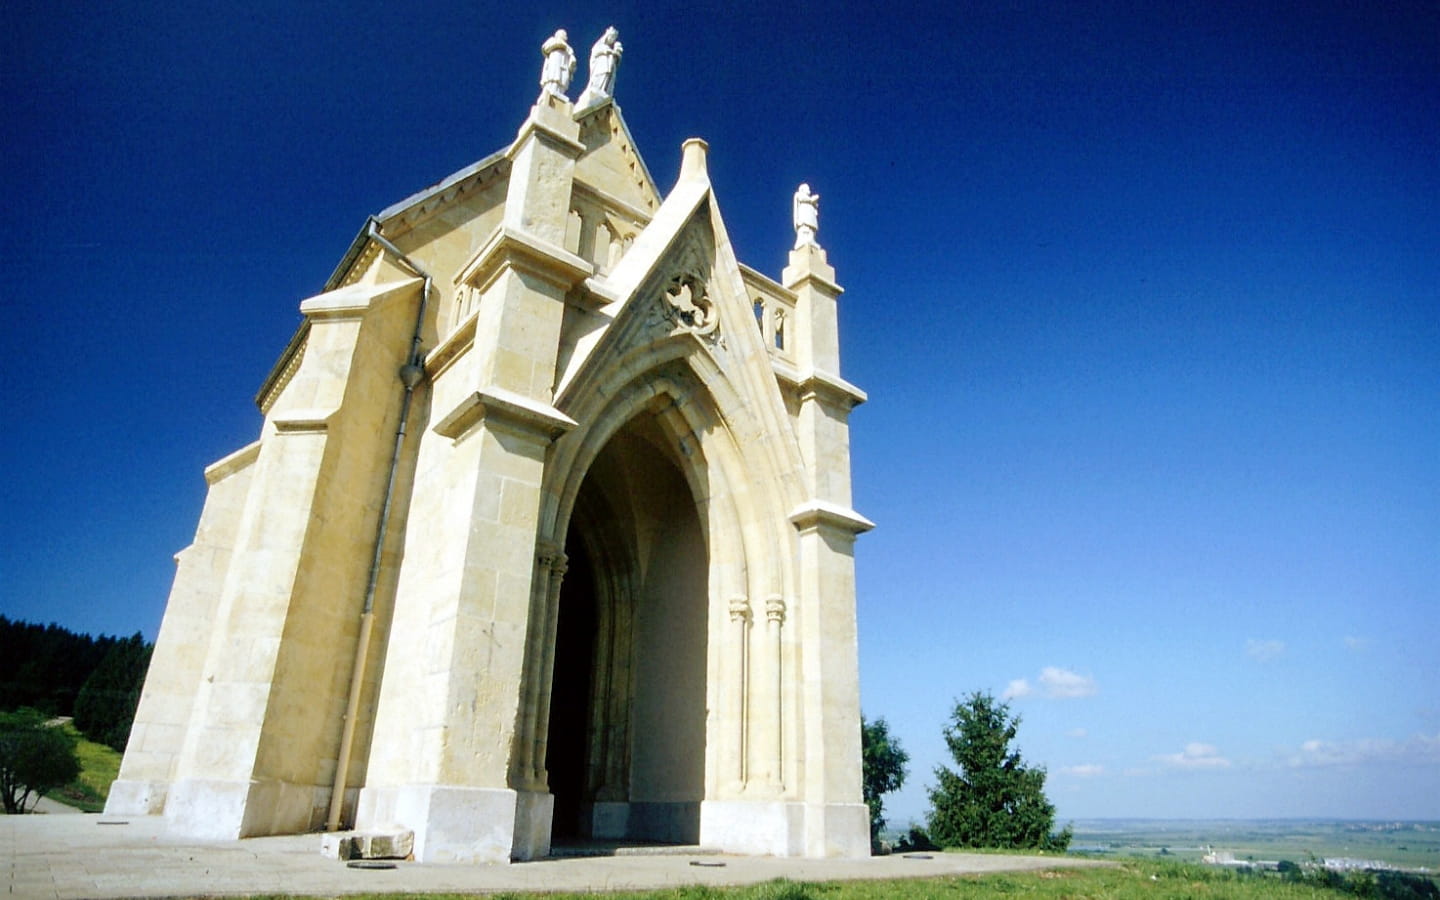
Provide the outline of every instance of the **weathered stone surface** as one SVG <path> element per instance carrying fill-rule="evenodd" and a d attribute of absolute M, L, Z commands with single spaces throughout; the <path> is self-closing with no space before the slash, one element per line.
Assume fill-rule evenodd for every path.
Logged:
<path fill-rule="evenodd" d="M 610 95 L 621 46 L 611 31 L 593 49 L 589 95 L 578 110 L 567 99 L 573 56 L 562 31 L 547 43 L 543 90 L 508 146 L 368 220 L 322 293 L 300 304 L 304 323 L 261 388 L 259 439 L 208 468 L 209 495 L 192 545 L 184 551 L 109 813 L 165 815 L 175 833 L 216 838 L 303 832 L 343 822 L 358 831 L 324 837 L 325 852 L 341 857 L 496 862 L 547 856 L 554 837 L 668 842 L 783 856 L 865 856 L 869 837 L 861 795 L 853 540 L 871 524 L 851 508 L 848 414 L 866 395 L 840 376 L 836 273 L 817 241 L 818 197 L 805 186 L 792 199 L 797 242 L 778 281 L 738 263 L 712 192 L 705 141 L 686 140 L 674 188 L 661 194 Z"/>

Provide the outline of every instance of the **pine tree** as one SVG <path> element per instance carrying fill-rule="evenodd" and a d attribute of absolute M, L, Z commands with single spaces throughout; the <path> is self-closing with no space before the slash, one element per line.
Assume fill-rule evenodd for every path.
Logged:
<path fill-rule="evenodd" d="M 128 739 L 153 647 L 145 642 L 143 636 L 138 632 L 129 638 L 116 641 L 81 687 L 74 705 L 75 726 L 89 738 L 123 752 Z"/>
<path fill-rule="evenodd" d="M 960 772 L 941 766 L 936 768 L 937 786 L 929 790 L 932 807 L 928 820 L 928 837 L 941 847 L 976 847 L 1066 849 L 1071 837 L 1071 827 L 1052 835 L 1055 810 L 1044 794 L 1045 768 L 1025 765 L 1018 750 L 1010 749 L 1020 723 L 1019 715 L 1011 716 L 1009 706 L 987 693 L 975 692 L 955 705 L 951 723 L 944 731 L 945 741 Z"/>

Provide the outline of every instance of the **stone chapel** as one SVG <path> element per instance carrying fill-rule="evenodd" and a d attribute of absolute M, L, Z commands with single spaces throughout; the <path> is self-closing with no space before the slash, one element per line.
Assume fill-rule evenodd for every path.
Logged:
<path fill-rule="evenodd" d="M 576 59 L 562 30 L 543 45 L 542 92 L 509 145 L 368 219 L 319 294 L 300 303 L 304 320 L 259 390 L 260 437 L 205 469 L 208 493 L 192 544 L 177 554 L 177 573 L 108 814 L 163 815 L 174 833 L 219 839 L 343 828 L 413 830 L 417 860 L 497 862 L 545 857 L 554 841 L 595 839 L 696 843 L 744 854 L 868 856 L 868 812 L 862 801 L 853 545 L 871 523 L 852 509 L 847 417 L 866 395 L 840 376 L 836 276 L 817 240 L 817 198 L 803 185 L 793 199 L 797 243 L 777 281 L 736 260 L 708 178 L 706 142 L 686 140 L 675 184 L 663 195 L 637 151 L 612 93 L 621 46 L 612 28 L 594 45 L 588 85 L 573 105 L 567 94 Z"/>

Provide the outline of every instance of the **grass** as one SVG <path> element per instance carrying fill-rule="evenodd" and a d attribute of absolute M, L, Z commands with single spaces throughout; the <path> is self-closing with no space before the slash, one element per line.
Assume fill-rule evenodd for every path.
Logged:
<path fill-rule="evenodd" d="M 750 886 L 727 888 L 692 886 L 652 891 L 604 894 L 612 900 L 953 900 L 1006 897 L 1058 900 L 1164 900 L 1183 898 L 1242 900 L 1338 900 L 1350 896 L 1380 896 L 1384 894 L 1357 891 L 1354 887 L 1337 889 L 1315 884 L 1286 881 L 1275 875 L 1247 875 L 1221 869 L 1178 863 L 1130 860 L 1104 868 L 1064 869 L 920 879 L 804 883 L 779 880 Z M 424 896 L 425 900 L 459 900 L 461 895 L 363 894 L 374 900 Z M 591 894 L 557 893 L 540 895 L 548 900 L 578 900 Z M 511 893 L 495 895 L 496 900 L 529 900 L 537 895 Z"/>
<path fill-rule="evenodd" d="M 99 812 L 103 810 L 110 786 L 118 775 L 122 755 L 108 746 L 87 740 L 75 729 L 72 723 L 67 722 L 62 726 L 76 742 L 76 754 L 82 770 L 75 780 L 46 794 L 51 799 L 78 808 L 85 812 Z"/>

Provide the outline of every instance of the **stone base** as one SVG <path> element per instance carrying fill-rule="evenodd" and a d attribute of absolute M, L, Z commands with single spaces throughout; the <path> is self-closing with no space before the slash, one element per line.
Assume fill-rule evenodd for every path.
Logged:
<path fill-rule="evenodd" d="M 688 845 L 695 845 L 700 839 L 700 804 L 696 802 L 652 802 L 646 801 L 624 802 L 605 801 L 590 804 L 586 812 L 591 838 L 601 840 L 649 841 Z"/>
<path fill-rule="evenodd" d="M 237 782 L 202 779 L 181 779 L 172 786 L 164 802 L 164 814 L 173 833 L 187 837 L 209 840 L 231 840 L 250 836 L 305 833 L 323 822 L 330 790 L 316 786 L 274 781 Z"/>
<path fill-rule="evenodd" d="M 798 802 L 750 800 L 714 800 L 701 803 L 700 843 L 732 853 L 794 857 L 863 858 L 870 856 L 868 807 L 863 804 L 807 804 Z"/>
<path fill-rule="evenodd" d="M 804 856 L 804 804 L 779 801 L 741 801 L 714 800 L 701 802 L 700 842 L 707 846 L 717 847 L 726 852 L 753 855 Z"/>
<path fill-rule="evenodd" d="M 409 786 L 361 789 L 356 824 L 357 830 L 387 831 L 398 828 L 414 831 L 414 856 L 420 862 L 461 862 L 494 863 L 543 858 L 549 854 L 553 798 L 548 792 L 527 792 L 501 788 L 481 788 L 426 785 Z"/>
<path fill-rule="evenodd" d="M 590 827 L 590 837 L 597 840 L 624 840 L 628 834 L 629 812 L 629 802 L 601 801 L 591 804 L 587 813 Z"/>
<path fill-rule="evenodd" d="M 848 804 L 829 804 L 808 806 L 806 812 L 807 830 L 806 855 L 812 857 L 843 858 L 865 858 L 871 855 L 868 807 L 862 803 Z"/>
<path fill-rule="evenodd" d="M 106 815 L 159 815 L 164 811 L 168 792 L 170 786 L 168 782 L 119 779 L 111 784 L 104 811 Z"/>

